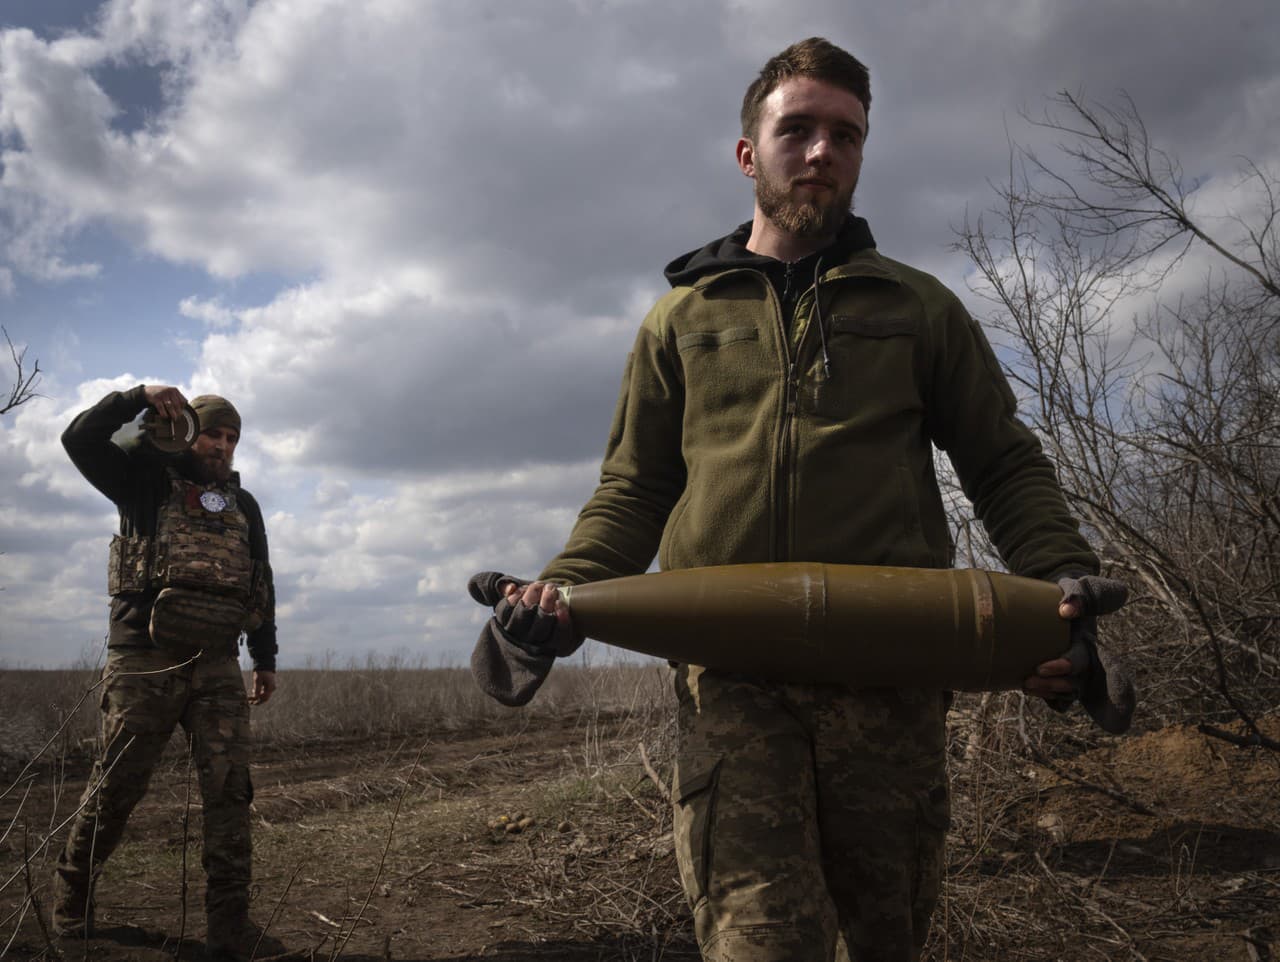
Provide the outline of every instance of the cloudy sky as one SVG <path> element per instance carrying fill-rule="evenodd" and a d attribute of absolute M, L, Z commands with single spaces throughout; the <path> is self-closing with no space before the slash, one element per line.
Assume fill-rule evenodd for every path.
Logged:
<path fill-rule="evenodd" d="M 237 465 L 266 512 L 278 587 L 282 667 L 331 652 L 340 660 L 399 651 L 430 664 L 463 663 L 483 617 L 463 590 L 468 574 L 488 567 L 531 575 L 559 548 L 594 481 L 627 348 L 649 303 L 663 291 L 662 265 L 750 217 L 751 189 L 732 159 L 741 94 L 767 56 L 805 35 L 823 35 L 857 53 L 873 71 L 872 128 L 857 202 L 886 254 L 920 265 L 963 291 L 968 266 L 948 249 L 953 224 L 988 205 L 1008 160 L 1008 139 L 1036 141 L 1022 117 L 1063 88 L 1105 101 L 1130 94 L 1154 137 L 1227 202 L 1240 155 L 1280 169 L 1280 10 L 1273 0 L 1110 0 L 869 3 L 840 0 L 233 0 L 0 0 L 0 324 L 43 372 L 38 399 L 0 418 L 0 666 L 62 666 L 99 647 L 106 628 L 105 558 L 115 510 L 74 472 L 57 440 L 70 417 L 109 391 L 155 381 L 233 397 L 246 419 Z"/>

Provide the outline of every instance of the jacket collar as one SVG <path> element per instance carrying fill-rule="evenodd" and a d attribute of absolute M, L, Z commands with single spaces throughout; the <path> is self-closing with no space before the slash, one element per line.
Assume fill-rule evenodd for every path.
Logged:
<path fill-rule="evenodd" d="M 865 248 L 855 252 L 845 261 L 825 270 L 822 275 L 823 283 L 828 282 L 856 278 L 881 280 L 901 285 L 904 279 L 892 263 L 873 248 Z M 705 290 L 735 276 L 746 274 L 755 275 L 761 273 L 747 266 L 731 266 L 722 270 L 704 274 L 691 285 L 692 290 Z"/>

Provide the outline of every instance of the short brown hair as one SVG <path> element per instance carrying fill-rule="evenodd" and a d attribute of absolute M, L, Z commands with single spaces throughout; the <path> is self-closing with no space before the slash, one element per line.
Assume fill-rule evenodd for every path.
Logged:
<path fill-rule="evenodd" d="M 820 37 L 812 37 L 793 44 L 766 62 L 759 75 L 748 88 L 744 97 L 741 112 L 742 135 L 750 139 L 757 135 L 762 103 L 779 84 L 794 77 L 806 77 L 822 81 L 851 92 L 859 99 L 865 111 L 869 114 L 871 99 L 869 72 L 867 67 L 849 53 Z"/>

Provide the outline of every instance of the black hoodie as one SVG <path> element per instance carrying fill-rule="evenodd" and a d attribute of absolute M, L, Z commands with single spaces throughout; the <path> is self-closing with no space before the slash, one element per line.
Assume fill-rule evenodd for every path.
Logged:
<path fill-rule="evenodd" d="M 783 307 L 784 324 L 789 328 L 800 294 L 812 284 L 823 264 L 830 266 L 843 262 L 857 250 L 876 248 L 875 242 L 866 220 L 850 214 L 832 242 L 824 248 L 793 262 L 785 262 L 769 256 L 752 252 L 746 248 L 753 224 L 747 221 L 729 234 L 675 259 L 666 267 L 664 274 L 672 287 L 691 284 L 704 274 L 718 272 L 732 268 L 747 268 L 761 272 L 769 279 Z"/>

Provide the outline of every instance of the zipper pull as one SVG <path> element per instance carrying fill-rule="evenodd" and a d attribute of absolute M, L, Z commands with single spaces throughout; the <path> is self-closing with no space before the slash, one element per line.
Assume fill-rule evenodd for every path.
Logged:
<path fill-rule="evenodd" d="M 822 310 L 820 291 L 822 256 L 819 257 L 815 265 L 813 285 L 814 299 L 814 311 L 819 332 L 824 373 L 824 380 L 831 380 L 831 368 L 825 329 L 826 321 L 823 315 Z"/>
<path fill-rule="evenodd" d="M 789 365 L 786 386 L 786 414 L 790 416 L 795 414 L 797 408 L 798 386 L 796 374 L 796 363 L 793 359 Z"/>

